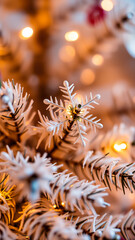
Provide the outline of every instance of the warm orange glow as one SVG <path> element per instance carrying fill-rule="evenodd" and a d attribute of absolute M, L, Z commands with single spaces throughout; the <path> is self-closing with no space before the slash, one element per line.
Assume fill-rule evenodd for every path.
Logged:
<path fill-rule="evenodd" d="M 135 103 L 135 95 L 133 98 L 133 102 Z"/>
<path fill-rule="evenodd" d="M 75 50 L 72 46 L 66 45 L 68 46 L 65 46 L 60 49 L 59 56 L 62 61 L 66 62 L 70 62 L 74 59 L 75 55 Z"/>
<path fill-rule="evenodd" d="M 114 144 L 114 146 L 113 147 L 116 152 L 120 152 L 120 151 L 128 149 L 127 148 L 127 144 L 123 142 L 123 143 L 118 144 Z"/>
<path fill-rule="evenodd" d="M 78 32 L 74 31 L 69 31 L 71 32 L 67 32 L 65 35 L 65 39 L 68 41 L 72 41 L 70 42 L 75 41 L 79 38 L 79 36 Z"/>
<path fill-rule="evenodd" d="M 57 207 L 55 203 L 53 206 L 53 208 L 56 208 Z"/>
<path fill-rule="evenodd" d="M 63 206 L 65 206 L 65 203 L 63 202 L 60 204 Z"/>
<path fill-rule="evenodd" d="M 8 47 L 0 46 L 0 56 L 6 56 L 9 52 L 9 51 Z"/>
<path fill-rule="evenodd" d="M 112 10 L 114 5 L 112 1 L 110 0 L 103 0 L 101 3 L 102 8 L 106 11 L 111 11 Z"/>
<path fill-rule="evenodd" d="M 104 60 L 103 56 L 99 54 L 95 54 L 92 58 L 92 63 L 97 66 L 99 66 L 103 64 Z"/>
<path fill-rule="evenodd" d="M 89 69 L 85 69 L 82 71 L 80 81 L 85 85 L 89 85 L 93 83 L 95 79 L 95 74 L 92 70 L 88 68 Z"/>
<path fill-rule="evenodd" d="M 30 27 L 27 27 L 23 28 L 21 32 L 21 36 L 23 39 L 27 39 L 31 37 L 33 34 L 33 29 Z"/>

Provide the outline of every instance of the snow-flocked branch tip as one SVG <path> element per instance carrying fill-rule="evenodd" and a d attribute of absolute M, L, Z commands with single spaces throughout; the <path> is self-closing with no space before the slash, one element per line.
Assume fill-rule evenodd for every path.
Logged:
<path fill-rule="evenodd" d="M 37 153 L 32 162 L 30 161 L 29 160 L 29 156 L 25 157 L 19 152 L 18 151 L 15 157 L 13 153 L 13 152 L 8 146 L 7 148 L 7 152 L 2 152 L 0 157 L 2 161 L 0 163 L 1 168 L 0 170 L 1 174 L 3 172 L 9 174 L 10 176 L 9 182 L 16 185 L 16 188 L 17 192 L 20 192 L 20 200 L 24 197 L 32 201 L 35 201 L 40 198 L 40 193 L 43 192 L 50 194 L 51 194 L 51 189 L 50 185 L 53 180 L 55 179 L 55 175 L 57 171 L 57 169 L 61 166 L 56 166 L 55 164 L 51 164 L 49 158 L 47 158 L 47 153 L 43 154 L 41 157 L 39 153 Z"/>

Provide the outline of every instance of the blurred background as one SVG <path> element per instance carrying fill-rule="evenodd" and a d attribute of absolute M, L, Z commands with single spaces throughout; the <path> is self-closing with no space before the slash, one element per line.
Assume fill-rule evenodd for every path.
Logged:
<path fill-rule="evenodd" d="M 42 100 L 49 97 L 50 95 L 59 97 L 59 85 L 62 85 L 63 81 L 67 80 L 71 83 L 75 83 L 76 88 L 78 93 L 77 97 L 83 94 L 87 94 L 91 91 L 93 94 L 97 93 L 101 94 L 101 102 L 100 106 L 96 108 L 96 114 L 101 117 L 104 125 L 104 130 L 108 130 L 116 123 L 124 122 L 129 125 L 134 125 L 135 95 L 135 21 L 135 0 L 18 0 L 0 0 L 0 65 L 1 79 L 5 81 L 9 78 L 22 84 L 34 100 L 35 110 L 40 109 L 41 112 L 45 113 L 45 107 Z"/>

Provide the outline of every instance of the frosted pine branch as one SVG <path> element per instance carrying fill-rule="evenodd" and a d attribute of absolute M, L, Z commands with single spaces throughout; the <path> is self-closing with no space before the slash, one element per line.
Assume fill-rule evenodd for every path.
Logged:
<path fill-rule="evenodd" d="M 120 239 L 120 237 L 119 233 L 121 233 L 125 240 L 129 240 L 134 239 L 135 233 L 135 212 L 132 210 L 127 213 L 128 214 L 122 215 L 124 214 L 120 214 L 113 216 L 109 216 L 106 214 L 105 214 L 101 217 L 97 216 L 93 217 L 94 216 L 87 216 L 80 218 L 77 219 L 76 224 L 78 226 L 79 230 L 80 228 L 87 232 L 87 233 L 91 235 L 91 239 L 93 240 L 97 239 L 102 240 L 105 238 L 106 239 Z"/>
<path fill-rule="evenodd" d="M 60 173 L 55 177 L 54 182 L 52 186 L 52 200 L 53 204 L 59 205 L 63 204 L 64 208 L 67 210 L 75 211 L 76 209 L 80 211 L 83 215 L 83 212 L 87 211 L 87 212 L 91 211 L 94 214 L 96 214 L 95 207 L 105 207 L 109 205 L 109 204 L 104 201 L 103 197 L 107 196 L 108 194 L 104 191 L 107 189 L 103 188 L 99 188 L 99 185 L 94 185 L 94 182 L 87 182 L 83 180 L 79 182 L 76 176 L 70 176 L 70 174 L 65 174 L 65 172 L 62 173 Z"/>
<path fill-rule="evenodd" d="M 29 114 L 32 108 L 32 102 L 27 106 L 28 94 L 23 95 L 23 90 L 20 85 L 15 85 L 9 81 L 8 83 L 3 83 L 3 87 L 0 90 L 0 140 L 5 148 L 7 139 L 11 139 L 11 142 L 16 145 L 16 141 L 22 151 L 22 143 L 27 139 L 26 132 L 30 135 L 33 134 L 35 129 L 40 135 L 37 148 L 44 139 L 47 152 L 42 155 L 36 153 L 28 145 L 29 151 L 29 156 L 25 151 L 14 153 L 9 146 L 6 153 L 4 150 L 0 155 L 0 174 L 6 174 L 5 179 L 0 182 L 0 199 L 1 221 L 5 222 L 9 225 L 21 221 L 19 231 L 13 227 L 0 224 L 0 236 L 10 240 L 15 239 L 21 240 L 27 237 L 33 240 L 59 240 L 86 240 L 90 239 L 95 240 L 99 239 L 103 240 L 108 239 L 110 240 L 119 239 L 120 230 L 126 240 L 132 239 L 135 235 L 135 221 L 134 212 L 130 211 L 128 214 L 112 215 L 105 200 L 108 193 L 106 192 L 107 188 L 102 188 L 95 183 L 102 182 L 111 189 L 114 184 L 117 189 L 123 188 L 123 192 L 127 187 L 132 193 L 135 188 L 135 163 L 126 163 L 121 160 L 122 159 L 104 156 L 101 147 L 102 138 L 95 146 L 95 153 L 99 146 L 100 151 L 94 155 L 90 150 L 84 158 L 85 147 L 68 153 L 67 145 L 71 146 L 72 150 L 76 147 L 81 146 L 79 143 L 85 144 L 88 137 L 87 133 L 91 128 L 102 127 L 98 119 L 92 115 L 91 110 L 97 104 L 100 97 L 99 95 L 86 97 L 85 99 L 77 100 L 74 90 L 74 84 L 70 85 L 66 80 L 64 86 L 60 88 L 65 101 L 59 101 L 55 98 L 46 99 L 44 102 L 50 112 L 51 120 L 44 116 L 39 112 L 40 122 L 40 126 L 32 127 L 30 126 L 33 115 L 29 120 Z M 67 170 L 62 171 L 63 166 L 58 166 L 51 163 L 62 161 L 66 163 L 69 169 L 72 169 L 77 176 L 67 173 Z M 63 158 L 63 148 L 66 148 L 67 152 Z M 21 206 L 23 210 L 23 214 L 19 214 Z M 105 206 L 107 214 L 102 213 Z M 78 179 L 80 172 L 83 180 Z M 60 155 L 54 154 L 55 149 Z M 100 210 L 101 216 L 97 215 Z M 11 133 L 15 133 L 12 138 Z M 12 198 L 14 192 L 14 201 Z M 89 183 L 86 179 L 90 180 Z"/>
<path fill-rule="evenodd" d="M 122 188 L 124 192 L 127 187 L 132 193 L 135 188 L 135 183 L 134 179 L 135 171 L 135 163 L 121 163 L 121 160 L 118 158 L 106 157 L 101 154 L 101 156 L 100 157 L 95 155 L 91 156 L 91 151 L 90 153 L 89 151 L 84 160 L 84 171 L 86 170 L 88 174 L 88 171 L 93 179 L 97 178 L 100 182 L 101 181 L 107 186 L 111 189 L 111 184 L 115 185 L 116 189 L 118 188 Z"/>
<path fill-rule="evenodd" d="M 21 198 L 26 197 L 31 200 L 33 201 L 37 200 L 40 196 L 40 192 L 42 191 L 46 192 L 50 194 L 51 192 L 50 184 L 53 179 L 54 179 L 54 175 L 58 169 L 58 165 L 57 167 L 53 164 L 50 163 L 50 159 L 47 158 L 47 154 L 45 153 L 41 158 L 40 154 L 37 154 L 34 158 L 32 162 L 30 161 L 29 156 L 25 157 L 19 152 L 18 151 L 16 157 L 14 157 L 13 151 L 8 147 L 7 146 L 8 153 L 4 152 L 1 153 L 1 156 L 2 162 L 0 162 L 1 169 L 0 172 L 8 173 L 10 175 L 10 179 L 11 183 L 16 185 L 17 190 L 20 194 L 19 196 L 21 200 Z"/>
<path fill-rule="evenodd" d="M 48 239 L 49 240 L 60 240 L 58 239 L 67 240 L 65 239 L 74 240 L 90 240 L 90 237 L 88 235 L 82 234 L 82 231 L 81 230 L 77 230 L 75 225 L 71 222 L 66 220 L 67 221 L 64 221 L 64 217 L 60 217 L 55 219 L 55 223 L 52 228 L 49 234 Z"/>
<path fill-rule="evenodd" d="M 129 189 L 129 191 L 133 193 L 135 189 L 135 163 L 124 163 L 120 158 L 110 157 L 109 158 L 108 154 L 104 155 L 100 152 L 94 155 L 92 151 L 88 151 L 85 157 L 84 158 L 84 154 L 72 161 L 70 160 L 65 160 L 65 166 L 69 169 L 76 173 L 76 172 L 78 168 L 78 176 L 82 178 L 89 180 L 96 180 L 103 183 L 103 184 L 111 190 L 113 186 L 114 185 L 116 189 L 122 189 L 125 194 L 125 189 Z"/>
<path fill-rule="evenodd" d="M 57 240 L 59 239 L 64 240 L 68 240 L 66 239 L 73 240 L 90 240 L 89 236 L 87 236 L 84 234 L 82 234 L 82 230 L 78 230 L 76 229 L 76 225 L 72 222 L 68 220 L 66 220 L 68 216 L 67 214 L 62 216 L 59 216 L 59 211 L 56 211 L 52 210 L 51 206 L 47 203 L 45 199 L 44 200 L 36 203 L 35 204 L 26 206 L 23 211 L 23 215 L 21 216 L 21 220 L 20 229 L 30 237 L 34 240 L 40 239 Z"/>
<path fill-rule="evenodd" d="M 3 174 L 2 178 L 1 176 L 0 185 L 0 219 L 5 222 L 8 223 L 9 223 L 13 220 L 14 214 L 15 205 L 15 201 L 13 197 L 14 193 L 15 186 L 11 186 L 13 185 L 9 184 L 8 179 L 9 179 L 8 175 Z"/>
<path fill-rule="evenodd" d="M 26 238 L 26 236 L 24 236 L 20 233 L 14 230 L 14 231 L 8 227 L 8 225 L 1 221 L 0 222 L 0 238 L 6 240 L 16 240 L 14 239 L 19 240 L 25 240 Z"/>
<path fill-rule="evenodd" d="M 120 237 L 118 234 L 120 231 L 119 224 L 120 224 L 122 220 L 118 217 L 113 217 L 112 215 L 108 217 L 105 213 L 102 217 L 96 216 L 94 218 L 91 216 L 87 216 L 80 218 L 77 219 L 77 225 L 80 230 L 80 228 L 87 232 L 87 234 L 90 234 L 92 240 L 96 240 L 94 239 L 101 240 L 107 239 L 111 240 L 116 239 L 120 239 Z"/>
<path fill-rule="evenodd" d="M 12 90 L 4 83 L 4 87 L 0 88 L 0 109 L 4 109 L 8 107 L 13 114 L 15 113 L 15 112 L 14 108 L 12 104 L 13 102 L 13 98 L 14 98 Z"/>
<path fill-rule="evenodd" d="M 0 108 L 0 126 L 1 124 L 0 130 L 3 134 L 4 135 L 13 141 L 17 141 L 20 142 L 29 137 L 32 132 L 30 125 L 35 113 L 32 113 L 31 117 L 29 116 L 32 109 L 33 101 L 32 99 L 29 104 L 28 106 L 28 97 L 27 92 L 23 97 L 23 89 L 20 84 L 15 84 L 14 86 L 14 83 L 8 80 L 8 82 L 3 82 L 3 86 L 0 90 L 0 97 L 1 101 Z"/>
<path fill-rule="evenodd" d="M 44 116 L 43 117 L 39 111 L 38 114 L 39 112 L 40 122 L 41 127 L 38 127 L 36 128 L 38 133 L 42 134 L 41 135 L 38 141 L 37 147 L 37 149 L 43 140 L 45 141 L 45 149 L 51 148 L 49 147 L 51 146 L 53 142 L 53 139 L 54 137 L 56 142 L 60 141 L 60 138 L 62 138 L 64 134 L 63 131 L 64 126 L 66 123 L 66 121 L 60 122 L 59 121 L 57 122 L 49 120 L 47 117 Z M 57 136 L 58 132 L 60 132 L 59 137 L 58 134 Z"/>
<path fill-rule="evenodd" d="M 121 230 L 122 236 L 123 234 L 124 239 L 129 240 L 134 238 L 135 234 L 135 212 L 132 210 L 131 210 L 125 215 L 121 215 L 120 217 L 121 221 L 119 225 L 119 227 Z"/>

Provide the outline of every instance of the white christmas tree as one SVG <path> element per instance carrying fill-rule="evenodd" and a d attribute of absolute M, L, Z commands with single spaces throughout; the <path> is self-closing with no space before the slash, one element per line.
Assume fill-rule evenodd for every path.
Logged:
<path fill-rule="evenodd" d="M 93 126 L 101 128 L 102 124 L 92 114 L 93 105 L 100 99 L 99 95 L 83 99 L 77 100 L 75 92 L 73 94 L 74 85 L 64 81 L 64 86 L 60 88 L 62 92 L 65 100 L 58 102 L 57 98 L 48 100 L 45 98 L 44 103 L 48 105 L 52 120 L 39 114 L 41 122 L 37 127 L 31 126 L 31 121 L 26 120 L 31 110 L 31 103 L 26 106 L 27 94 L 23 97 L 22 88 L 13 82 L 9 81 L 4 83 L 1 89 L 1 111 L 0 120 L 2 125 L 7 127 L 1 128 L 2 144 L 0 159 L 1 187 L 1 236 L 7 239 L 42 239 L 119 239 L 123 235 L 125 239 L 133 239 L 135 232 L 134 225 L 135 221 L 133 209 L 126 214 L 118 214 L 112 210 L 111 201 L 109 204 L 107 197 L 110 194 L 108 188 L 116 187 L 120 191 L 125 191 L 126 187 L 133 193 L 134 185 L 135 164 L 127 162 L 117 157 L 117 158 L 104 154 L 105 149 L 100 148 L 101 143 L 100 134 L 96 141 L 97 150 L 93 153 L 92 147 L 87 138 L 92 130 Z M 46 142 L 45 147 L 45 153 L 42 155 L 31 149 L 27 143 L 28 137 L 34 137 L 35 133 L 39 136 L 38 147 L 37 152 L 43 151 L 39 146 L 43 140 Z M 30 134 L 22 134 L 26 126 Z M 16 144 L 14 139 L 10 133 L 13 129 Z M 99 186 L 102 182 L 106 187 Z M 19 222 L 20 224 L 19 232 L 17 229 Z M 69 151 L 64 151 L 65 147 Z"/>
<path fill-rule="evenodd" d="M 135 7 L 134 0 L 50 0 L 29 1 L 25 0 L 15 1 L 6 0 L 1 2 L 0 13 L 0 61 L 2 76 L 0 82 L 0 240 L 87 240 L 135 240 L 135 207 L 134 203 L 135 195 L 135 135 L 134 116 L 135 92 L 129 93 L 129 86 L 117 85 L 108 91 L 108 95 L 104 96 L 108 89 L 97 85 L 97 92 L 101 90 L 104 101 L 99 106 L 100 94 L 91 94 L 89 87 L 94 82 L 96 73 L 103 63 L 108 61 L 108 56 L 119 48 L 121 43 L 131 56 L 135 58 L 134 43 L 135 19 Z M 35 98 L 35 103 L 24 90 L 22 86 L 29 86 L 29 90 Z M 12 74 L 17 77 L 16 81 L 2 81 Z M 106 107 L 108 103 L 111 94 L 113 106 L 107 112 Z M 80 88 L 80 92 L 74 90 L 74 85 Z M 114 124 L 114 114 L 118 124 Z M 125 119 L 127 124 L 123 124 L 121 120 Z M 41 98 L 45 98 L 43 102 L 43 108 L 41 102 Z M 57 94 L 58 84 L 60 89 Z M 107 76 L 104 76 L 107 83 Z"/>

